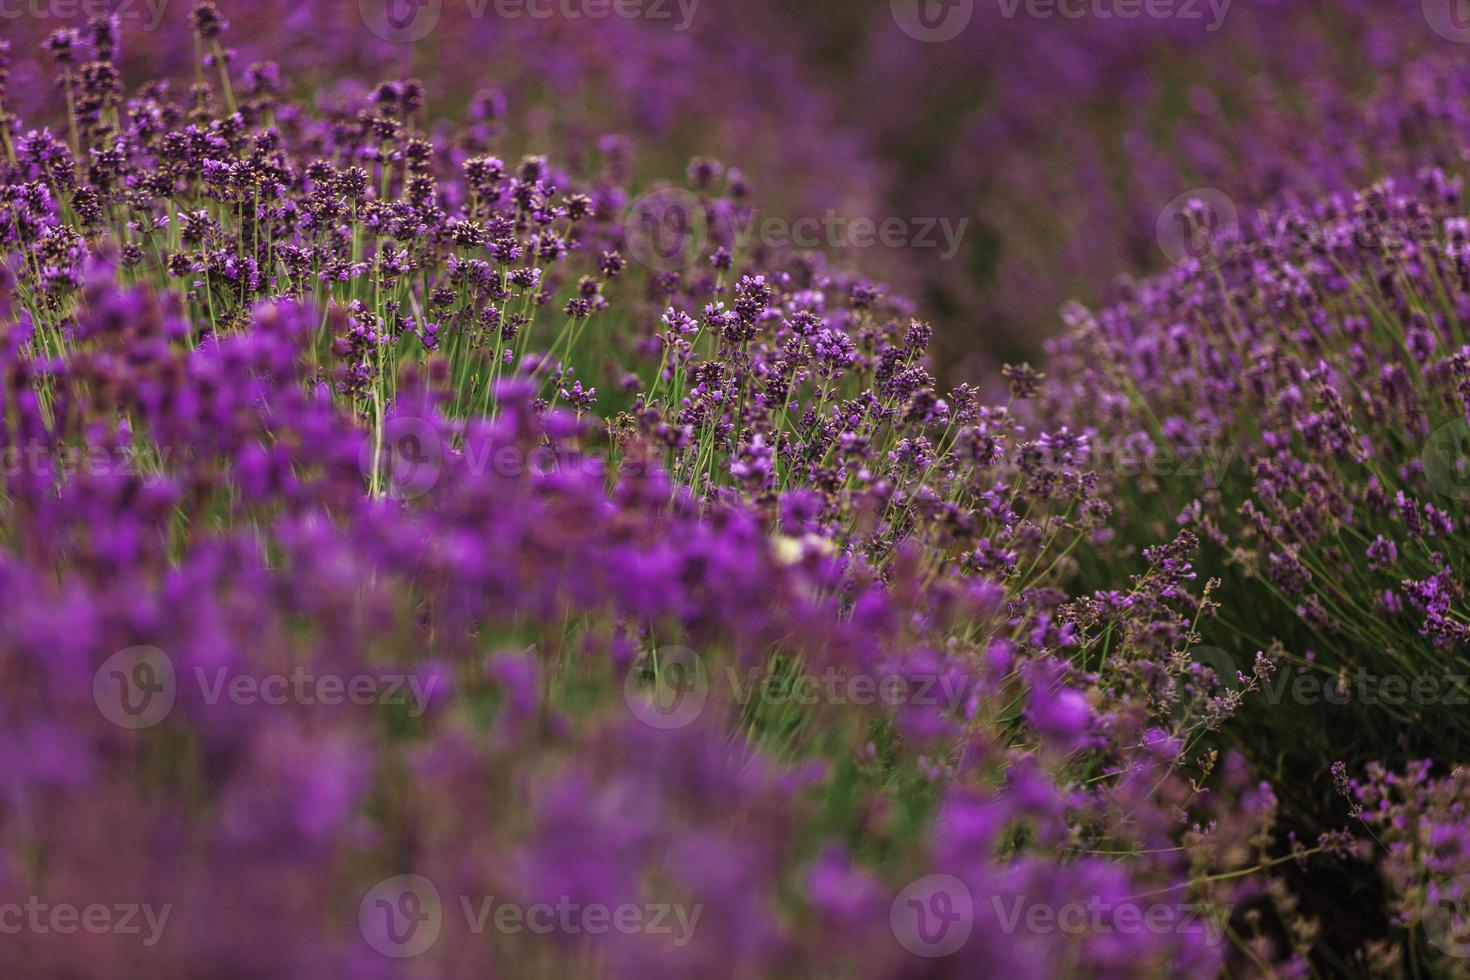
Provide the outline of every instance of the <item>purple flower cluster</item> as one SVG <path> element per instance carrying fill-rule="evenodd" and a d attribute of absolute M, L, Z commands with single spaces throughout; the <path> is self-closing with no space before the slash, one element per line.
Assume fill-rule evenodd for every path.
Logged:
<path fill-rule="evenodd" d="M 1306 976 L 1331 966 L 1451 969 L 1466 951 L 1464 823 L 1465 504 L 1470 501 L 1470 226 L 1452 153 L 1458 69 L 1367 5 L 1348 5 L 1349 48 L 1394 71 L 1379 92 L 1355 91 L 1317 44 L 1325 14 L 1252 4 L 1222 50 L 1254 52 L 1272 79 L 1326 71 L 1299 112 L 1214 101 L 1249 69 L 1223 59 L 1189 92 L 1195 118 L 1160 137 L 1184 162 L 1142 138 L 1166 44 L 1189 39 L 1182 23 L 1027 33 L 1024 46 L 984 29 L 953 51 L 991 51 L 992 106 L 935 166 L 994 157 L 982 195 L 1004 240 L 1032 244 L 1048 282 L 1011 309 L 1151 264 L 1130 247 L 1152 193 L 1203 172 L 1246 201 L 1289 205 L 1216 229 L 1210 200 L 1188 199 L 1178 216 L 1213 236 L 1165 274 L 1125 282 L 1095 311 L 1073 303 L 1040 364 L 1006 364 L 993 388 L 948 383 L 921 305 L 848 262 L 745 234 L 766 205 L 786 213 L 880 190 L 871 152 L 892 110 L 875 99 L 870 137 L 847 142 L 831 105 L 761 10 L 662 37 L 651 17 L 519 19 L 442 5 L 421 48 L 381 35 L 371 4 L 198 6 L 142 33 L 113 18 L 19 30 L 0 56 L 0 962 L 33 976 Z M 1124 141 L 1023 175 L 1004 151 L 1051 117 L 1059 146 Z M 1051 236 L 1026 224 L 1060 179 L 1107 189 Z M 968 173 L 929 182 L 935 201 L 976 190 Z M 1353 155 L 1286 162 L 1304 145 L 1353 146 Z M 756 192 L 750 173 L 793 174 L 784 191 Z M 1263 156 L 1232 158 L 1244 129 L 1262 134 Z M 905 54 L 885 50 L 869 74 L 888 79 Z M 330 17 L 356 26 L 304 43 Z M 1079 106 L 1076 91 L 1122 82 Z"/>
<path fill-rule="evenodd" d="M 1071 549 L 1102 537 L 1108 516 L 1080 429 L 1039 430 L 965 386 L 941 393 L 929 369 L 930 329 L 876 283 L 772 245 L 745 251 L 729 230 L 752 196 L 739 172 L 705 159 L 688 168 L 695 223 L 656 227 L 689 262 L 656 262 L 617 141 L 566 167 L 534 154 L 507 163 L 487 122 L 431 123 L 424 82 L 387 80 L 358 99 L 291 100 L 275 71 L 237 72 L 222 45 L 240 25 L 204 4 L 192 16 L 199 70 L 184 102 L 156 83 L 131 93 L 109 83 L 119 40 L 106 21 L 48 44 L 65 105 L 55 129 L 8 120 L 0 282 L 0 662 L 6 718 L 0 736 L 0 917 L 6 962 L 33 976 L 650 976 L 971 975 L 999 964 L 1020 976 L 1216 974 L 1241 936 L 1256 959 L 1300 970 L 1311 927 L 1282 943 L 1232 915 L 1236 907 L 1288 908 L 1270 853 L 1276 800 L 1238 756 L 1200 743 L 1222 714 L 1176 703 L 1110 637 L 1148 637 L 1181 677 L 1209 598 L 1196 594 L 1191 535 L 1158 549 L 1127 596 L 1070 597 Z M 1019 399 L 1035 396 L 1044 378 L 1023 366 L 1008 372 Z"/>
<path fill-rule="evenodd" d="M 1458 165 L 1466 121 L 1463 45 L 1435 30 L 1456 24 L 1454 3 L 1427 0 L 1319 2 L 1139 3 L 1002 0 L 931 8 L 964 29 L 942 44 L 907 35 L 886 7 L 874 12 L 850 60 L 852 83 L 863 95 L 852 102 L 898 172 L 889 184 L 890 209 L 900 214 L 973 215 L 976 226 L 958 260 L 909 268 L 956 323 L 944 338 L 946 351 L 975 356 L 982 367 L 999 352 L 1028 350 L 1066 301 L 1104 302 L 1115 299 L 1120 279 L 1157 271 L 1163 263 L 1156 226 L 1178 196 L 1205 187 L 1232 197 L 1243 211 L 1299 207 L 1324 193 L 1347 192 L 1388 175 L 1408 179 L 1419 165 Z M 829 19 L 840 16 L 832 3 L 820 5 Z"/>
<path fill-rule="evenodd" d="M 1463 519 L 1470 410 L 1470 352 L 1463 326 L 1470 312 L 1461 179 L 1427 168 L 1407 187 L 1387 179 L 1360 192 L 1322 197 L 1282 234 L 1247 227 L 1214 262 L 1195 261 L 1131 288 L 1125 300 L 1094 313 L 1074 306 L 1067 312 L 1068 333 L 1050 344 L 1049 375 L 1037 409 L 1048 425 L 1074 425 L 1103 443 L 1133 447 L 1141 458 L 1177 461 L 1204 456 L 1218 466 L 1102 469 L 1098 493 L 1115 502 L 1110 530 L 1129 540 L 1171 523 L 1205 542 L 1199 565 L 1221 579 L 1219 618 L 1236 649 L 1217 658 L 1240 678 L 1229 693 L 1232 712 L 1245 710 L 1253 719 L 1240 730 L 1274 782 L 1303 831 L 1330 834 L 1343 815 L 1322 798 L 1326 759 L 1340 758 L 1341 779 L 1366 769 L 1378 790 L 1356 797 L 1385 852 L 1383 869 L 1409 939 L 1385 939 L 1362 953 L 1382 969 L 1415 945 L 1412 874 L 1447 881 L 1454 869 L 1395 839 L 1413 822 L 1390 812 L 1384 770 L 1430 754 L 1450 765 L 1416 764 L 1414 781 L 1439 787 L 1422 805 L 1447 822 L 1463 803 L 1463 786 L 1447 780 L 1465 732 L 1467 616 Z M 1445 930 L 1459 929 L 1464 915 L 1446 898 Z M 1430 936 L 1431 956 L 1461 956 Z M 1402 754 L 1385 763 L 1382 745 L 1397 740 Z M 1316 773 L 1307 785 L 1293 785 L 1292 773 Z M 1115 561 L 1098 564 L 1104 576 L 1115 574 Z M 1269 652 L 1251 668 L 1251 649 Z"/>

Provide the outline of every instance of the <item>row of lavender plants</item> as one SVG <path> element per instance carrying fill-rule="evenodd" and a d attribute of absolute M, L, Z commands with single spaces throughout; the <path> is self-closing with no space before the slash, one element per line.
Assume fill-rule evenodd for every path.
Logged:
<path fill-rule="evenodd" d="M 761 199 L 739 170 L 699 157 L 676 182 L 646 178 L 627 139 L 572 140 L 566 159 L 531 154 L 492 98 L 445 122 L 417 77 L 307 100 L 277 66 L 233 57 L 231 26 L 207 3 L 171 27 L 185 82 L 125 85 L 116 19 L 45 37 L 54 97 L 0 82 L 4 126 L 0 630 L 0 953 L 34 976 L 1130 976 L 1301 975 L 1335 969 L 1434 975 L 1463 967 L 1466 849 L 1455 698 L 1390 699 L 1387 677 L 1454 679 L 1465 641 L 1460 585 L 1470 243 L 1453 175 L 1324 200 L 1284 236 L 1228 242 L 1095 314 L 1075 308 L 1042 368 L 1008 367 L 1001 400 L 938 384 L 918 308 L 822 258 L 740 235 Z"/>

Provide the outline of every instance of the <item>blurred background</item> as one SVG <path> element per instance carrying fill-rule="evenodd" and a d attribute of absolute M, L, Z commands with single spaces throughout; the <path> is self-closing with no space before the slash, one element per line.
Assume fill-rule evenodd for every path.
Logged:
<path fill-rule="evenodd" d="M 379 80 L 416 77 L 425 81 L 430 116 L 478 117 L 509 154 L 545 153 L 570 166 L 589 154 L 617 154 L 637 178 L 680 176 L 693 156 L 712 157 L 744 175 L 762 218 L 752 234 L 781 234 L 828 251 L 835 263 L 884 280 L 937 326 L 940 371 L 951 380 L 989 377 L 1002 362 L 1035 357 L 1067 300 L 1103 303 L 1170 260 L 1158 243 L 1161 215 L 1202 187 L 1229 198 L 1244 216 L 1325 192 L 1346 192 L 1387 175 L 1412 181 L 1419 166 L 1462 156 L 1470 21 L 1459 0 L 810 0 L 267 0 L 223 0 L 231 76 L 345 105 Z M 33 126 L 54 72 L 42 44 L 56 29 L 86 29 L 87 18 L 109 11 L 124 24 L 122 64 L 130 84 L 161 74 L 190 85 L 195 56 L 185 0 L 24 0 L 0 8 L 0 33 L 13 44 L 9 110 Z"/>

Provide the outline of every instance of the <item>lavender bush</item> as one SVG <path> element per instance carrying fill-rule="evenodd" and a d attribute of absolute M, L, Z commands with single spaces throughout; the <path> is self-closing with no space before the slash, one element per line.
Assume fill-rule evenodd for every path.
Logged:
<path fill-rule="evenodd" d="M 1335 697 L 1358 671 L 1415 681 L 1464 657 L 1457 516 L 1465 497 L 1459 428 L 1470 415 L 1470 229 L 1450 172 L 1333 198 L 1244 232 L 1094 314 L 1075 306 L 1041 366 L 1007 365 L 997 386 L 940 383 L 924 309 L 849 261 L 743 233 L 758 214 L 798 213 L 825 193 L 869 192 L 867 137 L 853 137 L 853 171 L 827 182 L 812 160 L 835 104 L 753 16 L 728 43 L 658 46 L 647 23 L 611 23 L 596 54 L 582 23 L 510 25 L 505 35 L 458 11 L 421 46 L 361 47 L 337 36 L 305 52 L 297 29 L 337 9 L 223 11 L 206 2 L 138 36 L 107 16 L 0 47 L 4 185 L 0 185 L 0 678 L 0 957 L 21 976 L 82 976 L 1304 976 L 1339 969 L 1448 974 L 1463 960 L 1463 786 L 1454 703 Z M 707 98 L 743 109 L 675 168 Z M 800 178 L 771 200 L 721 148 Z M 1300 679 L 1327 681 L 1318 711 L 1281 701 Z M 794 73 L 729 74 L 750 51 Z M 772 137 L 775 102 L 812 143 Z M 477 67 L 464 54 L 503 43 L 506 62 Z"/>

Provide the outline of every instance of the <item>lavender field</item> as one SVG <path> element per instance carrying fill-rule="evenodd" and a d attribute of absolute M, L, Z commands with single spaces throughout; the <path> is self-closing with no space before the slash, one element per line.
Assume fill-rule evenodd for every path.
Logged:
<path fill-rule="evenodd" d="M 1470 2 L 1436 0 L 0 0 L 0 978 L 379 980 L 1470 977 L 1470 203 Z"/>

